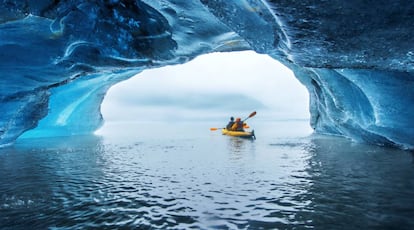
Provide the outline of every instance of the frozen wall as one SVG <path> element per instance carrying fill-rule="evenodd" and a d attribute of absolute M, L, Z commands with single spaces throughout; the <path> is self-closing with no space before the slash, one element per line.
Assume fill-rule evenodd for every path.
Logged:
<path fill-rule="evenodd" d="M 83 0 L 67 1 L 38 0 L 0 1 L 0 108 L 2 112 L 0 119 L 0 144 L 9 144 L 27 130 L 38 128 L 25 134 L 26 137 L 35 136 L 71 135 L 91 133 L 99 127 L 102 121 L 99 109 L 106 91 L 111 85 L 126 79 L 145 69 L 186 62 L 198 55 L 213 52 L 226 52 L 240 50 L 251 50 L 269 55 L 283 63 L 294 71 L 297 77 L 309 90 L 310 100 L 311 125 L 318 132 L 344 136 L 377 144 L 414 148 L 414 122 L 410 121 L 414 111 L 411 107 L 414 97 L 412 87 L 414 83 L 414 42 L 412 18 L 414 5 L 411 1 L 318 1 L 212 0 L 165 0 L 159 1 L 101 0 L 87 1 Z"/>

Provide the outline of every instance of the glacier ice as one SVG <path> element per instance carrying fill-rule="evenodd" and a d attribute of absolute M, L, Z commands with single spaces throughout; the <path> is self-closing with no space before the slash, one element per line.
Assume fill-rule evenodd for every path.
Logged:
<path fill-rule="evenodd" d="M 108 89 L 113 85 L 128 78 L 145 69 L 187 62 L 198 55 L 207 53 L 251 50 L 271 56 L 293 70 L 296 76 L 308 89 L 310 96 L 311 125 L 317 132 L 343 136 L 380 145 L 387 145 L 413 149 L 414 145 L 414 109 L 410 107 L 414 99 L 414 45 L 412 17 L 414 10 L 414 3 L 407 0 L 391 1 L 328 1 L 222 0 L 93 0 L 56 1 L 48 0 L 9 0 L 0 2 L 0 106 L 2 113 L 0 119 L 0 145 L 10 144 L 20 136 L 29 137 L 85 134 L 93 132 L 101 125 L 100 105 Z"/>

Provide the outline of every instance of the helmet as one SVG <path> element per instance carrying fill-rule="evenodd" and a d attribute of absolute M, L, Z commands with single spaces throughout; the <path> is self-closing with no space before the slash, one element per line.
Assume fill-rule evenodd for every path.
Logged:
<path fill-rule="evenodd" d="M 234 117 L 230 117 L 230 120 L 233 121 L 234 119 Z"/>

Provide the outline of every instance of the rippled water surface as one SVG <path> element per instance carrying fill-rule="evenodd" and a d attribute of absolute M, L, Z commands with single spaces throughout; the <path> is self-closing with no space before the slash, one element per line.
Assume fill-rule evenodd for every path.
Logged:
<path fill-rule="evenodd" d="M 209 132 L 209 125 L 192 123 L 107 125 L 99 136 L 19 140 L 14 146 L 0 149 L 0 229 L 7 229 L 170 229 L 303 229 L 307 228 L 326 229 L 414 229 L 414 171 L 413 154 L 409 152 L 354 143 L 344 139 L 311 134 L 306 122 L 290 122 L 274 123 L 270 125 L 255 124 L 257 139 L 254 141 L 223 136 L 217 131 Z"/>

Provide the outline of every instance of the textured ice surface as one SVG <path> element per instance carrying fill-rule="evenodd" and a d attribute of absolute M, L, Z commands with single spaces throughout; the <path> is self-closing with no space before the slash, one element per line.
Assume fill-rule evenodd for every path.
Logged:
<path fill-rule="evenodd" d="M 145 69 L 186 62 L 200 54 L 244 50 L 251 50 L 267 54 L 280 61 L 293 70 L 298 78 L 309 89 L 310 97 L 311 126 L 318 132 L 338 135 L 382 145 L 394 145 L 412 149 L 414 145 L 414 110 L 411 106 L 414 99 L 414 42 L 412 18 L 414 7 L 413 1 L 336 1 L 196 0 L 166 0 L 154 1 L 100 0 L 88 1 L 82 0 L 66 1 L 38 0 L 0 1 L 0 110 L 0 144 L 10 144 L 25 131 L 39 127 L 23 135 L 27 137 L 83 134 L 90 133 L 100 126 L 102 119 L 99 109 L 106 91 L 111 85 L 128 78 Z"/>

